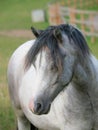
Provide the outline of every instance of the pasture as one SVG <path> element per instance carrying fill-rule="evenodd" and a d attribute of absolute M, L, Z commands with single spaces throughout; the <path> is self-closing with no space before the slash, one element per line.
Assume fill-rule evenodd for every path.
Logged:
<path fill-rule="evenodd" d="M 11 103 L 9 97 L 7 85 L 7 79 L 6 75 L 8 62 L 11 55 L 16 48 L 20 45 L 28 40 L 30 40 L 33 38 L 33 34 L 32 37 L 21 37 L 23 36 L 17 37 L 12 35 L 9 36 L 4 34 L 0 34 L 0 130 L 14 130 L 15 128 L 15 116 L 11 106 Z M 48 0 L 43 0 L 43 2 L 38 0 L 32 0 L 34 1 L 28 0 L 7 0 L 3 1 L 1 0 L 0 3 L 0 32 L 5 31 L 6 31 L 9 33 L 10 30 L 27 30 L 31 31 L 30 29 L 31 25 L 35 26 L 35 27 L 44 29 L 44 28 L 48 26 L 48 21 L 47 21 L 43 23 L 32 23 L 31 18 L 31 10 L 34 9 L 38 8 L 42 8 L 46 9 L 47 1 Z M 87 39 L 88 43 L 89 46 L 91 50 L 95 55 L 98 59 L 98 41 L 94 41 L 96 42 L 92 44 L 89 39 Z"/>

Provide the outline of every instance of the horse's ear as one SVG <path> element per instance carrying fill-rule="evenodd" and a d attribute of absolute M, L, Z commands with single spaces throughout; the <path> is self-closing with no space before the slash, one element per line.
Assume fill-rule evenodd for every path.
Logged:
<path fill-rule="evenodd" d="M 35 36 L 35 37 L 39 37 L 39 36 L 42 31 L 43 30 L 38 30 L 33 27 L 31 27 L 31 29 L 32 31 Z"/>
<path fill-rule="evenodd" d="M 62 42 L 62 34 L 61 30 L 57 28 L 57 29 L 54 30 L 54 35 L 57 40 L 58 38 L 58 41 Z"/>

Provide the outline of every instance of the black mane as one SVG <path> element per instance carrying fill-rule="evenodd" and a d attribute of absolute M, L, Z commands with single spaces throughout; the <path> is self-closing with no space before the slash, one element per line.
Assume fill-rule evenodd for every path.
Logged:
<path fill-rule="evenodd" d="M 50 26 L 45 30 L 41 32 L 39 36 L 36 40 L 34 44 L 33 46 L 32 44 L 32 46 L 28 52 L 26 56 L 26 67 L 30 67 L 31 64 L 34 63 L 36 57 L 40 50 L 42 50 L 43 47 L 48 47 L 51 53 L 51 55 L 55 64 L 58 66 L 59 66 L 60 61 L 62 62 L 63 55 L 62 54 L 62 53 L 59 48 L 57 39 L 55 38 L 54 34 L 54 30 L 58 28 L 59 29 L 68 36 L 70 40 L 70 44 L 74 45 L 76 47 L 83 57 L 87 56 L 89 53 L 89 49 L 85 39 L 82 33 L 77 29 L 71 25 L 67 24 L 61 24 L 63 25 L 55 26 Z M 74 42 L 71 42 L 72 41 Z"/>

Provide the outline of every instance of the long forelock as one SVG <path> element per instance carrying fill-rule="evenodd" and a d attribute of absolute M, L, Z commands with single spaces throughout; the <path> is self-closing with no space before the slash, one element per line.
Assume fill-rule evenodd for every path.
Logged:
<path fill-rule="evenodd" d="M 54 37 L 53 32 L 53 28 L 56 28 L 54 27 L 50 27 L 47 29 L 42 33 L 41 32 L 41 36 L 38 37 L 35 42 L 33 46 L 31 47 L 26 56 L 25 64 L 26 68 L 29 68 L 31 65 L 32 63 L 33 65 L 36 59 L 37 55 L 42 49 L 43 52 L 45 48 L 48 48 L 50 50 L 50 54 L 54 63 L 54 65 L 58 67 L 58 69 L 61 69 L 62 67 L 62 55 L 60 50 L 59 47 L 57 39 Z"/>
<path fill-rule="evenodd" d="M 40 35 L 36 40 L 33 46 L 31 47 L 26 56 L 26 61 L 25 59 L 26 63 L 25 61 L 26 68 L 30 67 L 32 63 L 34 64 L 37 54 L 46 47 L 50 50 L 50 54 L 52 58 L 54 63 L 58 68 L 62 68 L 62 64 L 63 60 L 62 52 L 60 50 L 58 41 L 55 37 L 53 33 L 53 32 L 56 28 L 60 29 L 63 33 L 64 34 L 68 36 L 70 43 L 68 43 L 72 45 L 73 48 L 73 43 L 75 47 L 76 46 L 78 52 L 81 53 L 82 57 L 87 57 L 85 56 L 89 55 L 89 49 L 86 41 L 82 33 L 76 28 L 71 25 L 65 24 L 61 24 L 63 25 L 55 26 L 50 26 L 40 34 Z M 74 42 L 71 42 L 72 41 Z"/>

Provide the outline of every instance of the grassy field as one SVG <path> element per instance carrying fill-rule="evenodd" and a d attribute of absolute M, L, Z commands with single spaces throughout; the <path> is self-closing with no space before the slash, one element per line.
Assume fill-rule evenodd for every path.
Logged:
<path fill-rule="evenodd" d="M 7 84 L 7 80 L 6 76 L 7 66 L 9 58 L 14 50 L 21 44 L 27 40 L 28 39 L 23 38 L 25 39 L 21 38 L 16 38 L 0 36 L 0 130 L 15 130 L 15 120 L 13 111 L 11 105 L 9 98 Z"/>
<path fill-rule="evenodd" d="M 41 2 L 38 0 L 17 0 L 0 0 L 0 32 L 8 30 L 29 30 L 32 25 L 38 28 L 44 28 L 48 26 L 48 22 L 40 23 L 41 24 L 32 23 L 31 18 L 31 11 L 35 9 L 46 9 L 47 1 L 48 0 L 42 0 L 42 2 Z M 24 38 L 18 37 L 20 38 L 15 37 L 11 37 L 0 35 L 0 130 L 15 130 L 15 117 L 11 104 L 9 97 L 7 83 L 7 79 L 6 74 L 8 62 L 11 55 L 16 48 L 21 44 L 30 39 L 26 38 Z"/>
<path fill-rule="evenodd" d="M 0 33 L 1 31 L 10 30 L 19 30 L 17 29 L 29 30 L 29 29 L 31 26 L 32 25 L 38 28 L 44 28 L 48 26 L 49 25 L 47 21 L 43 23 L 32 23 L 31 18 L 31 11 L 38 8 L 46 10 L 47 8 L 47 0 L 41 0 L 43 1 L 35 0 L 0 0 Z M 7 69 L 8 62 L 11 55 L 16 48 L 21 44 L 28 40 L 31 40 L 28 38 L 19 37 L 13 36 L 11 37 L 0 35 L 0 130 L 15 130 L 15 116 L 12 108 L 11 105 L 8 92 L 7 83 L 6 73 Z M 88 44 L 94 54 L 98 57 L 98 42 L 97 40 L 94 44 L 90 43 L 89 38 L 88 40 Z"/>
<path fill-rule="evenodd" d="M 40 23 L 41 24 L 32 23 L 31 16 L 31 11 L 35 9 L 42 9 L 46 10 L 47 8 L 47 0 L 42 0 L 42 2 L 38 0 L 20 0 L 22 1 L 18 0 L 0 0 L 0 30 L 13 29 L 28 29 L 32 26 L 31 25 L 42 28 L 46 27 L 48 24 L 48 22 Z"/>

